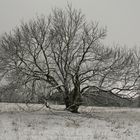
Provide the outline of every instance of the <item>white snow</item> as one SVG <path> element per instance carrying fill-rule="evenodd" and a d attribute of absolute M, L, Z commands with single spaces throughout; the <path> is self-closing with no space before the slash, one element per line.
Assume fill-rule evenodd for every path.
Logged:
<path fill-rule="evenodd" d="M 73 114 L 69 112 L 63 110 L 65 106 L 58 106 L 56 105 L 52 107 L 57 110 L 51 110 L 47 109 L 41 105 L 31 105 L 27 108 L 25 104 L 1 103 L 0 104 L 0 140 L 140 140 L 140 109 L 132 108 L 117 108 L 95 107 L 80 107 L 80 114 Z"/>

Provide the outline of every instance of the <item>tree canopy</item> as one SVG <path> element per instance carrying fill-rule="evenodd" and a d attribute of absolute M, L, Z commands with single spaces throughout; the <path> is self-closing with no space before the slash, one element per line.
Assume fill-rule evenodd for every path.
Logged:
<path fill-rule="evenodd" d="M 76 10 L 69 5 L 64 9 L 57 8 L 53 10 L 51 14 L 46 18 L 45 16 L 41 16 L 29 21 L 28 23 L 22 22 L 20 26 L 14 29 L 12 32 L 4 34 L 0 41 L 0 52 L 1 76 L 5 76 L 10 80 L 18 83 L 19 87 L 25 89 L 24 91 L 34 94 L 38 92 L 45 92 L 44 87 L 48 88 L 48 93 L 45 93 L 50 95 L 52 91 L 56 91 L 62 94 L 67 109 L 72 112 L 77 112 L 79 107 L 82 103 L 82 94 L 90 87 L 95 86 L 101 89 L 120 92 L 122 90 L 130 90 L 134 89 L 139 79 L 139 66 L 136 67 L 136 58 L 132 50 L 128 50 L 123 48 L 111 47 L 104 46 L 102 41 L 106 35 L 106 28 L 100 28 L 98 24 L 93 22 L 89 23 L 87 22 L 85 17 L 80 10 Z"/>

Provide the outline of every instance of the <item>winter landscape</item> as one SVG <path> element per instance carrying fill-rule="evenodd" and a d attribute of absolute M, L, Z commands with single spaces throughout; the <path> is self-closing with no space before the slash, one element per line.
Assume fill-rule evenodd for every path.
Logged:
<path fill-rule="evenodd" d="M 80 114 L 75 114 L 64 111 L 64 106 L 53 106 L 53 110 L 45 109 L 47 108 L 42 108 L 42 105 L 29 105 L 28 109 L 25 104 L 14 104 L 0 103 L 0 140 L 39 140 L 37 139 L 44 140 L 139 140 L 140 136 L 139 130 L 140 126 L 140 109 L 136 108 L 122 108 L 90 107 L 80 107 Z"/>
<path fill-rule="evenodd" d="M 140 140 L 140 46 L 139 30 L 140 20 L 139 0 L 110 0 L 106 1 L 94 0 L 52 0 L 37 0 L 23 1 L 15 0 L 11 1 L 5 0 L 0 0 L 0 93 L 0 140 Z"/>

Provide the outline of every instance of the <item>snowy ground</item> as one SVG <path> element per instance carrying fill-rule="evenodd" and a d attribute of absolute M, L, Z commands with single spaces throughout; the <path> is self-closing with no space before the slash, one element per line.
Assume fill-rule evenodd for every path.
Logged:
<path fill-rule="evenodd" d="M 51 111 L 45 108 L 46 107 L 42 108 L 42 105 L 31 105 L 27 108 L 25 104 L 12 104 L 0 103 L 0 140 L 140 140 L 140 109 L 130 108 L 115 108 L 93 107 L 80 107 L 80 114 L 73 114 L 63 110 L 64 106 L 53 106 L 56 110 Z"/>

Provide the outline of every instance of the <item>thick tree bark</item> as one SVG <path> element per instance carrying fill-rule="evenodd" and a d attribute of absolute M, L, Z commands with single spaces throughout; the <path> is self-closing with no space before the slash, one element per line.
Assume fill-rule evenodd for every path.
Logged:
<path fill-rule="evenodd" d="M 75 87 L 74 90 L 71 91 L 69 95 L 68 94 L 64 100 L 65 100 L 66 109 L 71 112 L 74 113 L 78 113 L 79 106 L 82 104 L 82 100 L 80 92 L 80 90 L 76 88 L 80 88 L 79 87 Z"/>
<path fill-rule="evenodd" d="M 73 79 L 73 83 L 74 87 L 72 91 L 69 91 L 67 84 L 65 87 L 65 99 L 64 97 L 66 108 L 67 110 L 73 113 L 78 113 L 79 106 L 82 104 L 82 101 L 80 89 L 80 84 L 78 70 L 77 71 L 75 74 L 75 77 Z"/>

